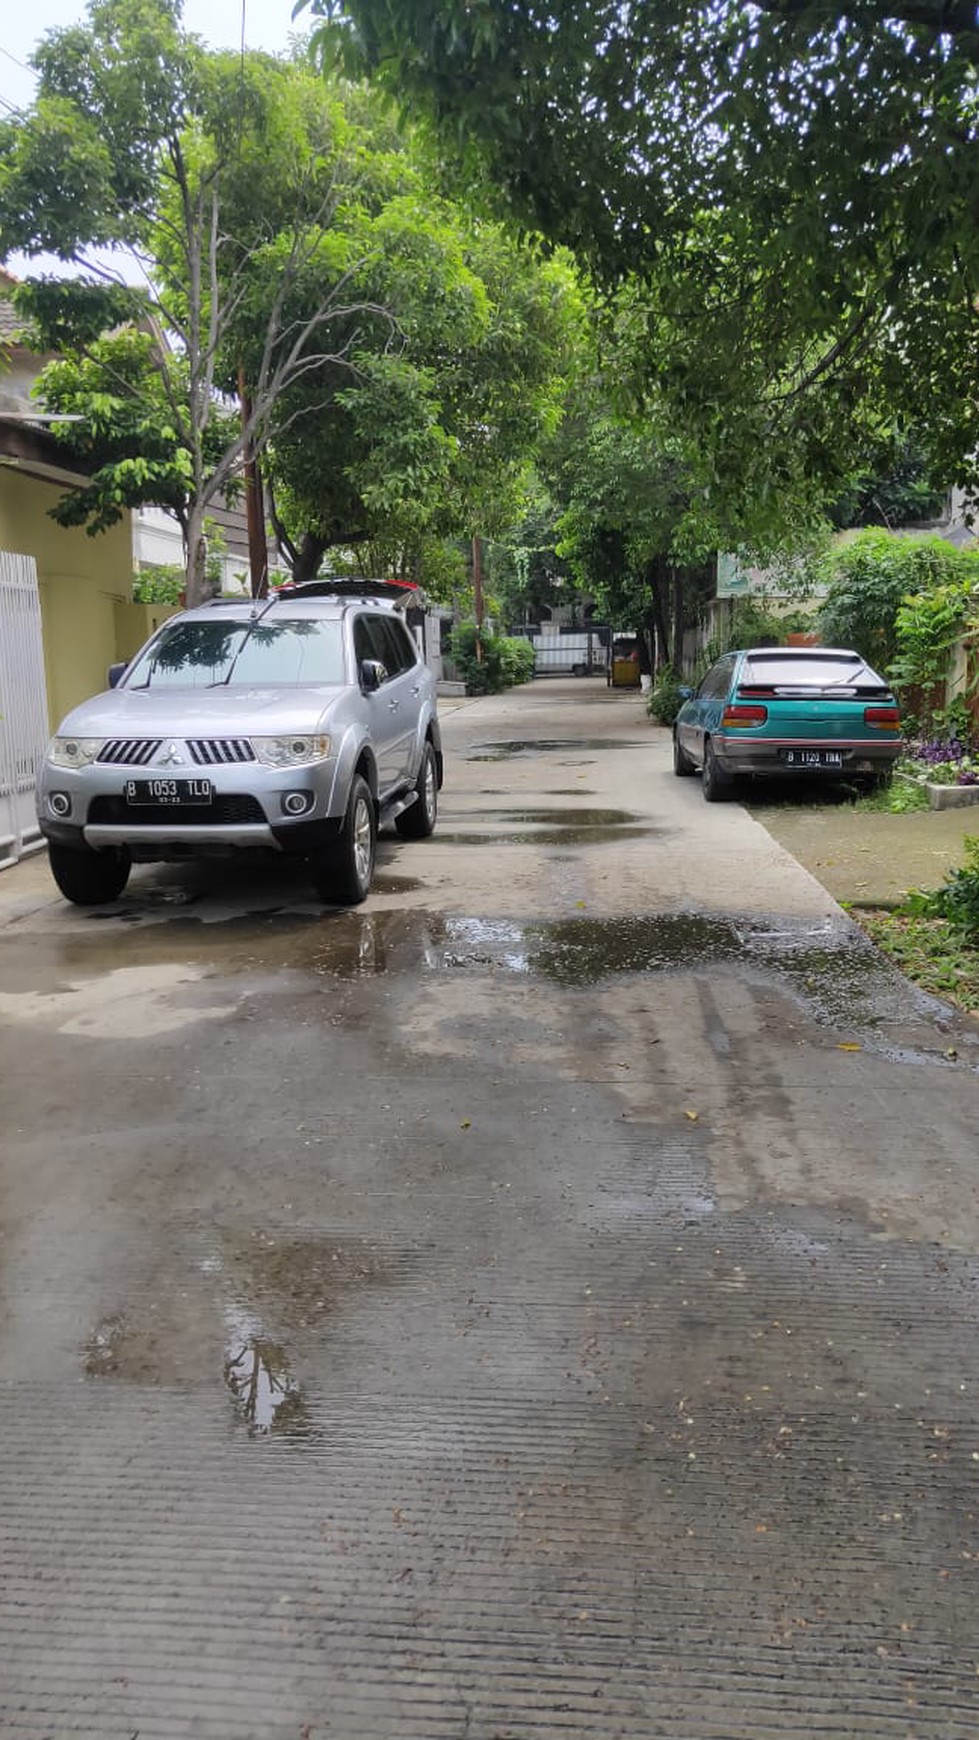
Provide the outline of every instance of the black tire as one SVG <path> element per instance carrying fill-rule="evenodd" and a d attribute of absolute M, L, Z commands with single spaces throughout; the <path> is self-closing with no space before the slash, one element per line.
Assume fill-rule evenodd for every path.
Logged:
<path fill-rule="evenodd" d="M 421 764 L 415 786 L 416 800 L 395 818 L 395 827 L 401 837 L 407 839 L 420 839 L 429 837 L 435 831 L 438 811 L 438 775 L 435 754 L 430 741 L 425 742 Z"/>
<path fill-rule="evenodd" d="M 724 774 L 718 765 L 712 742 L 709 738 L 705 742 L 702 772 L 702 789 L 705 800 L 710 803 L 728 801 L 733 794 L 733 781 L 730 776 Z"/>
<path fill-rule="evenodd" d="M 690 777 L 696 772 L 695 767 L 681 747 L 675 729 L 673 735 L 673 772 L 678 777 Z"/>
<path fill-rule="evenodd" d="M 314 857 L 311 863 L 312 878 L 317 894 L 325 903 L 339 905 L 361 904 L 369 892 L 373 877 L 376 852 L 377 826 L 376 806 L 368 784 L 362 776 L 356 774 L 352 780 L 343 826 L 337 840 Z"/>
<path fill-rule="evenodd" d="M 130 874 L 131 858 L 125 848 L 109 848 L 99 851 L 84 845 L 77 847 L 49 842 L 49 862 L 53 877 L 62 895 L 73 904 L 88 906 L 108 904 L 117 899 L 124 890 Z"/>
<path fill-rule="evenodd" d="M 893 782 L 893 769 L 889 767 L 875 772 L 866 778 L 862 786 L 868 795 L 874 795 L 890 788 Z"/>

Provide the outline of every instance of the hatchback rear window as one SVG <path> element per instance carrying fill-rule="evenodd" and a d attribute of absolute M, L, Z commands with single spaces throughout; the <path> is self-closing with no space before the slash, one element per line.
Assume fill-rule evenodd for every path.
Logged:
<path fill-rule="evenodd" d="M 313 619 L 253 621 L 222 617 L 217 620 L 178 620 L 150 645 L 128 675 L 126 686 L 132 688 L 296 685 L 300 684 L 337 685 L 344 681 L 344 662 L 340 623 Z"/>
<path fill-rule="evenodd" d="M 823 693 L 828 690 L 848 691 L 877 694 L 889 692 L 886 682 L 861 659 L 814 655 L 805 657 L 782 653 L 756 655 L 746 661 L 740 676 L 739 687 L 740 691 L 791 692 L 801 691 Z"/>

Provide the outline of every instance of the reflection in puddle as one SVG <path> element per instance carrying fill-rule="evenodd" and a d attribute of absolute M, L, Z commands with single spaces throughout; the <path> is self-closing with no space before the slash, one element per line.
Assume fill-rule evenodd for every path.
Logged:
<path fill-rule="evenodd" d="M 100 1321 L 84 1348 L 84 1364 L 87 1375 L 95 1377 L 108 1377 L 118 1375 L 120 1353 L 125 1332 L 125 1323 L 121 1316 L 116 1315 Z"/>
<path fill-rule="evenodd" d="M 859 1028 L 866 1043 L 897 1056 L 880 1031 L 885 1024 L 949 1013 L 935 998 L 914 988 L 847 922 L 769 926 L 694 913 L 592 919 L 585 916 L 546 922 L 475 918 L 418 911 L 340 915 L 330 928 L 306 933 L 312 947 L 306 961 L 317 974 L 341 979 L 393 974 L 481 972 L 532 976 L 582 990 L 617 977 L 652 973 L 691 972 L 741 965 L 754 978 L 776 979 L 798 997 L 819 1024 L 847 1031 Z M 902 1050 L 903 1060 L 951 1065 L 942 1055 Z"/>
<path fill-rule="evenodd" d="M 442 826 L 438 836 L 440 844 L 565 846 L 607 843 L 631 837 L 648 837 L 663 830 L 626 811 L 600 808 L 522 810 L 504 809 L 467 810 L 443 813 L 443 822 L 450 819 L 453 825 L 449 832 Z"/>
<path fill-rule="evenodd" d="M 307 1405 L 301 1388 L 292 1375 L 288 1356 L 282 1347 L 265 1336 L 258 1320 L 238 1307 L 229 1304 L 225 1310 L 227 1333 L 224 1367 L 224 1378 L 239 1417 L 251 1435 L 266 1435 L 274 1432 L 295 1434 L 308 1428 L 309 1420 Z"/>
<path fill-rule="evenodd" d="M 513 830 L 498 833 L 478 832 L 452 832 L 440 831 L 438 838 L 440 844 L 479 846 L 484 847 L 518 845 L 523 846 L 583 846 L 614 843 L 630 838 L 648 838 L 663 830 L 648 824 L 641 826 L 619 826 L 608 828 L 590 826 L 576 829 L 561 827 L 548 828 L 540 827 L 529 830 Z"/>
<path fill-rule="evenodd" d="M 582 738 L 565 740 L 543 739 L 498 741 L 472 745 L 466 755 L 468 761 L 500 761 L 518 756 L 557 752 L 564 753 L 571 751 L 640 749 L 649 747 L 648 741 L 605 738 Z"/>

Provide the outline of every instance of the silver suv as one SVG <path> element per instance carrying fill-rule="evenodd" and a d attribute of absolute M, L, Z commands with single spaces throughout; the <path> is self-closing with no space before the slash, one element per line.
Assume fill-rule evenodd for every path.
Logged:
<path fill-rule="evenodd" d="M 443 765 L 433 677 L 421 659 L 401 613 L 384 584 L 312 582 L 263 601 L 216 601 L 168 620 L 129 664 L 109 671 L 110 690 L 72 710 L 50 745 L 38 779 L 38 813 L 57 887 L 70 901 L 87 906 L 108 903 L 122 893 L 133 861 L 177 860 L 263 848 L 307 857 L 317 893 L 330 904 L 358 904 L 370 891 L 378 828 L 392 821 L 403 837 L 424 838 L 434 830 Z"/>

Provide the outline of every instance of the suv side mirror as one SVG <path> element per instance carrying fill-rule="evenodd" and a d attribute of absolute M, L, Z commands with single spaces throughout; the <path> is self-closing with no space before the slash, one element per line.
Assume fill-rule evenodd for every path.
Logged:
<path fill-rule="evenodd" d="M 387 672 L 385 667 L 380 661 L 372 659 L 363 659 L 360 666 L 360 674 L 361 684 L 365 692 L 375 692 L 387 678 Z"/>
<path fill-rule="evenodd" d="M 108 667 L 107 676 L 108 687 L 113 690 L 119 683 L 127 667 L 127 662 L 114 663 Z"/>
<path fill-rule="evenodd" d="M 690 685 L 680 685 L 677 691 L 680 699 L 684 702 L 694 697 L 695 691 Z"/>

